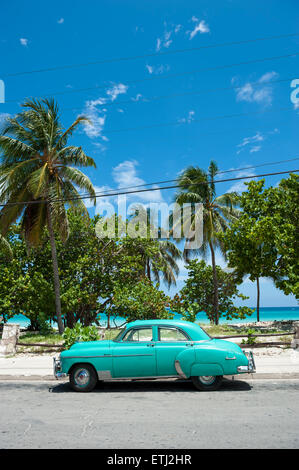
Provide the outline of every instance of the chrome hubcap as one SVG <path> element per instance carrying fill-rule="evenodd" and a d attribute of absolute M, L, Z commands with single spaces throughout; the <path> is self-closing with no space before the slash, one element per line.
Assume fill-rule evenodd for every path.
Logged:
<path fill-rule="evenodd" d="M 74 378 L 76 385 L 81 386 L 86 386 L 89 381 L 90 375 L 89 377 L 89 372 L 85 369 L 78 369 L 76 373 L 75 374 Z"/>
<path fill-rule="evenodd" d="M 213 376 L 199 376 L 199 378 L 200 382 L 204 384 L 205 385 L 209 385 L 213 384 L 214 380 L 215 382 L 215 377 Z"/>

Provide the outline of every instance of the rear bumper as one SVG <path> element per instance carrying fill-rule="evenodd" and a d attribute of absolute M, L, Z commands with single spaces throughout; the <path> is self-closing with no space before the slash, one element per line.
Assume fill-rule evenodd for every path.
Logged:
<path fill-rule="evenodd" d="M 60 359 L 53 358 L 53 371 L 54 375 L 57 380 L 67 377 L 67 374 L 61 372 L 61 368 L 62 368 Z"/>
<path fill-rule="evenodd" d="M 252 351 L 245 353 L 248 359 L 248 365 L 246 366 L 238 366 L 237 369 L 238 373 L 254 373 L 256 372 L 256 368 L 254 359 Z"/>

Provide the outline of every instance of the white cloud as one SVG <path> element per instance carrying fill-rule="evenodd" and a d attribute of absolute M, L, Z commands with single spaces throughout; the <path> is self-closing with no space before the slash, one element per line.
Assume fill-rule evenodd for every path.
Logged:
<path fill-rule="evenodd" d="M 142 98 L 142 94 L 138 93 L 135 97 L 136 98 L 132 98 L 132 101 L 138 101 Z"/>
<path fill-rule="evenodd" d="M 196 23 L 196 24 L 193 30 L 192 31 L 188 31 L 185 33 L 189 35 L 189 40 L 193 39 L 198 33 L 202 34 L 210 32 L 210 29 L 208 25 L 204 20 L 199 21 L 194 15 L 192 18 L 192 21 Z"/>
<path fill-rule="evenodd" d="M 104 126 L 106 118 L 106 114 L 104 114 L 104 110 L 96 108 L 99 105 L 103 105 L 106 101 L 104 98 L 98 98 L 100 99 L 87 101 L 85 104 L 84 115 L 88 118 L 90 122 L 84 124 L 84 129 L 87 136 L 91 138 L 95 138 L 101 136 L 103 139 L 102 133 Z"/>
<path fill-rule="evenodd" d="M 261 76 L 261 78 L 259 80 L 260 84 L 261 83 L 267 82 L 274 78 L 278 77 L 278 73 L 274 71 L 270 71 L 272 72 L 268 72 Z"/>
<path fill-rule="evenodd" d="M 152 74 L 157 74 L 155 75 L 161 74 L 169 70 L 170 68 L 171 67 L 167 64 L 163 65 L 164 64 L 154 66 L 147 64 L 146 63 L 146 67 L 149 73 Z"/>
<path fill-rule="evenodd" d="M 96 213 L 99 213 L 100 211 L 99 209 L 102 204 L 111 203 L 113 202 L 113 197 L 104 196 L 102 197 L 97 197 L 96 202 Z M 109 192 L 109 191 L 113 192 L 112 188 L 106 185 L 100 186 L 98 186 L 94 185 L 95 192 L 99 195 L 102 193 Z M 93 208 L 94 206 L 94 202 L 89 199 L 87 199 L 84 201 L 87 208 Z"/>
<path fill-rule="evenodd" d="M 115 100 L 120 94 L 124 94 L 127 92 L 128 88 L 129 87 L 125 85 L 120 83 L 115 85 L 110 89 L 107 91 L 107 95 L 110 96 L 111 100 L 111 101 L 115 101 Z"/>
<path fill-rule="evenodd" d="M 254 83 L 248 82 L 236 89 L 236 100 L 238 101 L 253 102 L 267 106 L 271 105 L 273 100 L 273 88 L 270 83 L 262 87 L 259 86 L 259 84 L 264 84 L 268 82 L 273 78 L 277 77 L 279 75 L 273 71 L 272 72 L 268 72 L 261 76 L 258 81 Z M 237 77 L 233 77 L 232 83 L 236 83 L 238 81 Z M 255 88 L 257 84 L 258 88 Z"/>
<path fill-rule="evenodd" d="M 247 190 L 247 186 L 243 183 L 250 180 L 249 179 L 247 180 L 243 180 L 237 181 L 232 185 L 228 191 L 229 192 L 235 192 L 240 193 Z M 236 174 L 236 177 L 242 177 L 251 176 L 255 176 L 255 172 L 253 170 L 249 169 L 248 170 L 244 170 L 240 171 Z"/>
<path fill-rule="evenodd" d="M 254 153 L 259 151 L 261 150 L 261 146 L 255 146 L 250 149 L 250 153 Z"/>
<path fill-rule="evenodd" d="M 190 110 L 188 113 L 188 116 L 186 118 L 182 118 L 177 121 L 180 123 L 190 123 L 194 120 L 195 112 L 194 110 Z"/>
<path fill-rule="evenodd" d="M 59 24 L 63 24 L 64 22 L 64 18 L 60 18 L 57 22 Z"/>
<path fill-rule="evenodd" d="M 146 63 L 146 67 L 149 73 L 152 74 L 153 72 L 153 66 L 151 66 L 147 64 Z"/>
<path fill-rule="evenodd" d="M 156 42 L 156 51 L 159 51 L 161 48 L 161 40 L 159 37 Z"/>
<path fill-rule="evenodd" d="M 85 106 L 83 113 L 85 116 L 89 118 L 90 122 L 84 124 L 84 130 L 88 137 L 93 139 L 99 137 L 104 141 L 108 141 L 108 139 L 103 133 L 104 126 L 106 121 L 107 113 L 107 109 L 103 105 L 109 101 L 112 102 L 117 99 L 118 95 L 126 93 L 128 88 L 129 87 L 125 85 L 120 83 L 112 86 L 106 93 L 107 97 L 100 97 L 95 100 L 86 101 Z M 98 106 L 101 106 L 99 109 Z"/>
<path fill-rule="evenodd" d="M 259 131 L 258 131 L 252 136 L 243 138 L 242 142 L 241 143 L 237 145 L 237 154 L 240 154 L 244 149 L 245 151 L 248 147 L 250 153 L 254 153 L 260 151 L 262 147 L 261 144 L 263 142 L 271 135 L 275 135 L 276 134 L 280 131 L 276 128 L 271 131 L 269 131 L 263 134 Z"/>
<path fill-rule="evenodd" d="M 145 184 L 145 181 L 139 177 L 138 178 L 136 167 L 138 166 L 138 162 L 135 160 L 127 160 L 114 167 L 112 174 L 114 181 L 118 184 L 118 188 L 130 187 L 134 187 L 139 186 Z M 130 198 L 151 202 L 158 202 L 163 200 L 163 198 L 160 189 L 155 191 L 143 192 L 130 195 Z"/>
<path fill-rule="evenodd" d="M 162 37 L 157 38 L 156 43 L 156 50 L 157 52 L 161 50 L 163 48 L 169 48 L 173 41 L 173 36 L 177 34 L 181 30 L 182 26 L 183 25 L 177 24 L 179 25 L 171 25 L 169 28 L 166 22 L 164 22 L 164 32 L 162 36 Z"/>
<path fill-rule="evenodd" d="M 20 44 L 25 47 L 27 47 L 28 43 L 28 39 L 24 38 L 20 38 Z"/>
<path fill-rule="evenodd" d="M 261 148 L 261 146 L 253 145 L 256 144 L 256 143 L 264 141 L 265 137 L 264 135 L 263 135 L 259 132 L 258 132 L 253 136 L 249 137 L 245 137 L 241 143 L 237 145 L 238 149 L 237 154 L 238 154 L 248 146 L 250 147 L 250 153 L 259 151 Z"/>

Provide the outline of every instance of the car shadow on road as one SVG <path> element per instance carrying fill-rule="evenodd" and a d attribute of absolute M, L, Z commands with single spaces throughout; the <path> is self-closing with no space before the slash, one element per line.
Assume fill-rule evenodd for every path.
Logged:
<path fill-rule="evenodd" d="M 161 378 L 156 380 L 130 380 L 99 382 L 95 388 L 91 393 L 107 393 L 120 392 L 125 393 L 148 392 L 191 392 L 195 393 L 199 392 L 195 388 L 191 380 L 175 379 L 162 380 Z M 251 385 L 244 381 L 238 380 L 230 380 L 224 378 L 220 388 L 217 392 L 233 392 L 248 391 L 252 389 Z M 49 388 L 52 393 L 77 393 L 72 390 L 68 382 L 65 382 Z"/>

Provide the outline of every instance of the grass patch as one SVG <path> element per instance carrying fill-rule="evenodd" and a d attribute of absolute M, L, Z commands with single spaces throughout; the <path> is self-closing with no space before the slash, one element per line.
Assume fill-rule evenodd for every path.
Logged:
<path fill-rule="evenodd" d="M 43 343 L 51 345 L 56 344 L 63 344 L 63 340 L 62 336 L 57 333 L 51 333 L 46 335 L 38 334 L 37 334 L 33 332 L 27 332 L 19 337 L 19 342 L 26 343 Z"/>

